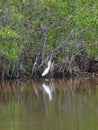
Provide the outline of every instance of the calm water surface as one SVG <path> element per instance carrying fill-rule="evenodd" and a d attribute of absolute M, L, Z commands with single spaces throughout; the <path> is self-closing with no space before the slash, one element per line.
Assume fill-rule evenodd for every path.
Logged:
<path fill-rule="evenodd" d="M 5 82 L 1 82 L 0 85 L 0 130 L 98 130 L 98 78 L 83 78 L 79 79 L 71 79 L 67 80 L 67 79 L 58 80 L 44 81 L 37 81 L 29 80 L 25 81 L 21 80 Z"/>

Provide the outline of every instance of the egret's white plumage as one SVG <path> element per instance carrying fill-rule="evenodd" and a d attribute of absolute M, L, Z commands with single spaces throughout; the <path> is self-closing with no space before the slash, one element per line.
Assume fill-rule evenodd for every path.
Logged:
<path fill-rule="evenodd" d="M 44 76 L 49 73 L 49 72 L 51 65 L 51 61 L 48 61 L 48 67 L 43 71 L 42 76 Z"/>
<path fill-rule="evenodd" d="M 43 83 L 42 86 L 43 87 L 45 92 L 46 92 L 49 97 L 50 102 L 52 99 L 52 94 L 51 90 L 49 86 Z"/>

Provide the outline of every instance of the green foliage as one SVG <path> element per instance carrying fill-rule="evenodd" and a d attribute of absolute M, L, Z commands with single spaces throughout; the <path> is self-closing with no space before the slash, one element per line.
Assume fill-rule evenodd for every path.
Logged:
<path fill-rule="evenodd" d="M 23 49 L 23 45 L 19 46 L 18 47 L 18 43 L 16 41 L 12 41 L 12 43 L 8 42 L 10 41 L 4 40 L 0 43 L 0 47 L 2 51 L 2 53 L 6 58 L 10 60 L 14 60 L 17 59 L 18 55 L 19 57 L 19 52 Z"/>
<path fill-rule="evenodd" d="M 71 46 L 71 49 L 74 54 L 77 50 L 76 42 L 75 44 L 74 42 Z"/>
<path fill-rule="evenodd" d="M 90 47 L 87 46 L 87 49 L 86 47 L 87 51 L 89 57 L 98 56 L 98 46 L 94 45 L 96 46 Z"/>
<path fill-rule="evenodd" d="M 57 46 L 64 40 L 65 40 L 71 30 L 76 29 L 76 33 L 72 36 L 73 44 L 71 48 L 72 52 L 76 52 L 77 48 L 76 44 L 73 43 L 76 41 L 82 41 L 84 42 L 89 56 L 94 56 L 98 55 L 98 46 L 94 47 L 95 44 L 98 39 L 98 4 L 97 0 L 93 1 L 79 0 L 68 1 L 62 0 L 32 0 L 27 0 L 29 1 L 23 0 L 16 1 L 10 0 L 6 1 L 6 3 L 2 0 L 1 0 L 0 7 L 0 49 L 5 57 L 10 60 L 14 60 L 18 58 L 23 48 L 24 48 L 25 52 L 24 53 L 28 60 L 26 61 L 24 66 L 29 70 L 30 67 L 32 62 L 30 58 L 34 57 L 39 53 L 42 53 L 44 40 L 43 35 L 43 31 L 41 27 L 41 25 L 45 26 L 47 28 L 46 33 L 46 45 L 44 50 L 46 55 L 47 54 Z M 62 54 L 58 56 L 58 62 L 62 61 L 63 58 L 63 54 Z M 30 61 L 28 65 L 28 68 L 27 65 L 25 65 Z M 37 53 L 35 50 L 36 50 L 40 51 Z M 89 46 L 93 46 L 90 49 Z"/>
<path fill-rule="evenodd" d="M 0 48 L 2 52 L 2 53 L 6 58 L 10 60 L 14 60 L 19 56 L 19 52 L 23 49 L 23 45 L 21 45 L 19 46 L 16 40 L 14 39 L 19 38 L 21 37 L 17 34 L 19 33 L 14 32 L 16 31 L 9 28 L 11 27 L 7 26 L 0 29 L 0 31 L 1 42 L 0 43 Z"/>
<path fill-rule="evenodd" d="M 10 29 L 10 27 L 8 25 L 7 27 L 3 27 L 0 31 L 0 36 L 3 38 L 18 38 L 19 36 L 14 30 Z"/>

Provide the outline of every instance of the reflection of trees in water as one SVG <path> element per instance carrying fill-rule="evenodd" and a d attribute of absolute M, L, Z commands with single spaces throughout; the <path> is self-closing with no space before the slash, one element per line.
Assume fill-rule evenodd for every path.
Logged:
<path fill-rule="evenodd" d="M 89 118 L 91 117 L 91 123 L 92 123 L 92 118 L 96 120 L 93 120 L 94 121 L 96 125 L 97 114 L 96 110 L 98 102 L 98 96 L 97 91 L 94 90 L 97 89 L 96 84 L 97 80 L 95 79 L 89 79 L 91 78 L 86 79 L 80 78 L 82 79 L 68 79 L 70 80 L 65 79 L 59 80 L 59 79 L 51 81 L 41 81 L 37 82 L 32 80 L 24 81 L 20 81 L 2 82 L 0 85 L 0 113 L 1 111 L 0 120 L 1 124 L 0 125 L 0 129 L 5 128 L 10 128 L 14 129 L 16 125 L 18 130 L 18 126 L 19 126 L 25 130 L 30 129 L 32 129 L 32 127 L 39 128 L 35 126 L 37 126 L 41 126 L 40 127 L 39 129 L 43 129 L 43 125 L 45 129 L 50 130 L 51 128 L 55 129 L 59 129 L 76 128 L 77 126 L 81 126 L 81 121 L 83 125 L 84 125 L 86 121 L 90 122 Z M 52 100 L 50 102 L 49 98 L 47 94 L 42 87 L 43 83 L 47 85 L 49 88 L 53 88 L 52 96 Z M 86 129 L 86 124 L 85 127 Z"/>
<path fill-rule="evenodd" d="M 77 101 L 77 96 L 79 101 L 84 100 L 87 98 L 87 94 L 89 95 L 93 93 L 95 90 L 95 93 L 97 79 L 93 78 L 82 78 L 78 79 L 65 79 L 59 80 L 59 79 L 51 81 L 45 82 L 41 81 L 37 82 L 32 81 L 34 80 L 23 81 L 15 80 L 17 81 L 1 82 L 0 85 L 0 107 L 1 109 L 9 103 L 14 102 L 12 101 L 19 103 L 21 107 L 27 109 L 25 110 L 30 111 L 34 110 L 35 111 L 41 109 L 45 109 L 49 108 L 47 106 L 52 103 L 55 105 L 57 105 L 60 109 L 64 107 L 66 110 L 73 107 L 72 101 L 78 102 Z M 42 85 L 44 82 L 50 89 L 54 89 L 52 93 L 52 100 L 53 101 L 49 102 L 47 94 L 44 90 L 43 90 Z M 82 96 L 82 100 L 81 98 Z"/>

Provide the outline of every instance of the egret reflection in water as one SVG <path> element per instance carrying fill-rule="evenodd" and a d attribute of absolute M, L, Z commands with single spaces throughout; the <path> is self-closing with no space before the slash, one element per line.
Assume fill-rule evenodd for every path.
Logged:
<path fill-rule="evenodd" d="M 52 86 L 46 85 L 48 84 L 43 83 L 42 86 L 42 87 L 47 95 L 48 95 L 50 101 L 51 101 L 53 97 L 52 98 L 53 95 L 52 94 L 54 90 L 53 84 Z"/>

